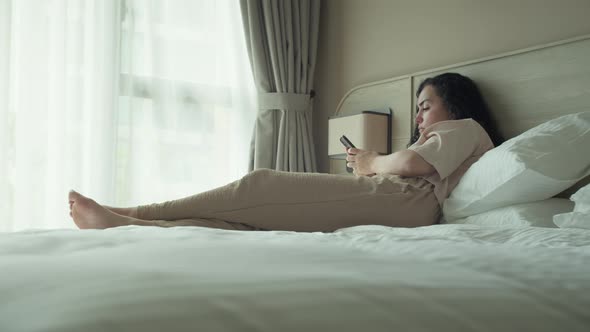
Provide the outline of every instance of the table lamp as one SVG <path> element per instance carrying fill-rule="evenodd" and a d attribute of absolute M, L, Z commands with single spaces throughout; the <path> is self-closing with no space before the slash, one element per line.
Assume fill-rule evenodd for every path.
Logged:
<path fill-rule="evenodd" d="M 329 118 L 328 149 L 329 158 L 334 159 L 346 159 L 346 150 L 344 146 L 340 141 L 340 137 L 344 135 L 358 148 L 368 150 L 375 151 L 381 154 L 390 154 L 392 150 L 391 143 L 391 124 L 392 112 L 388 107 L 384 109 L 379 109 L 362 111 L 356 114 L 350 115 L 334 116 Z"/>

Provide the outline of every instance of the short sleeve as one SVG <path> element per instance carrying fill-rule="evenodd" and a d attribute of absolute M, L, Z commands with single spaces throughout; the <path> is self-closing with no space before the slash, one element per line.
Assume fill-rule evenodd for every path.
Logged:
<path fill-rule="evenodd" d="M 408 148 L 418 153 L 423 159 L 434 167 L 439 175 L 441 180 L 449 176 L 467 159 L 473 154 L 479 145 L 480 135 L 474 120 L 469 119 L 467 120 L 452 120 L 439 122 L 425 129 L 425 130 L 416 143 Z"/>

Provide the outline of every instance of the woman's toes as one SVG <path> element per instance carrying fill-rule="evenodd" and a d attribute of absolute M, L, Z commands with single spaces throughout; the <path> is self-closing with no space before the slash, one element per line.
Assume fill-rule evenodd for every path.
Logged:
<path fill-rule="evenodd" d="M 68 193 L 68 198 L 70 203 L 73 204 L 81 195 L 76 192 L 72 190 Z"/>

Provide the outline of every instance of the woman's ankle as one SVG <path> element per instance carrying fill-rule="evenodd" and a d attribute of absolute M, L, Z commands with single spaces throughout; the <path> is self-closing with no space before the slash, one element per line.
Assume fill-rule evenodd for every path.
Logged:
<path fill-rule="evenodd" d="M 106 208 L 113 212 L 117 214 L 134 218 L 137 218 L 137 209 L 136 207 L 132 208 L 121 208 L 109 207 L 105 206 L 105 208 Z"/>

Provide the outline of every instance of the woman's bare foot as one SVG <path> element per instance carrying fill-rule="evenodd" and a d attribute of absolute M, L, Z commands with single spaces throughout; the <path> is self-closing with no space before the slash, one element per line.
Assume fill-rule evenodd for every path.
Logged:
<path fill-rule="evenodd" d="M 97 203 L 93 200 L 82 195 L 74 191 L 70 191 L 69 196 L 70 214 L 77 226 L 81 229 L 102 229 L 133 224 L 136 219 L 115 213 Z"/>

